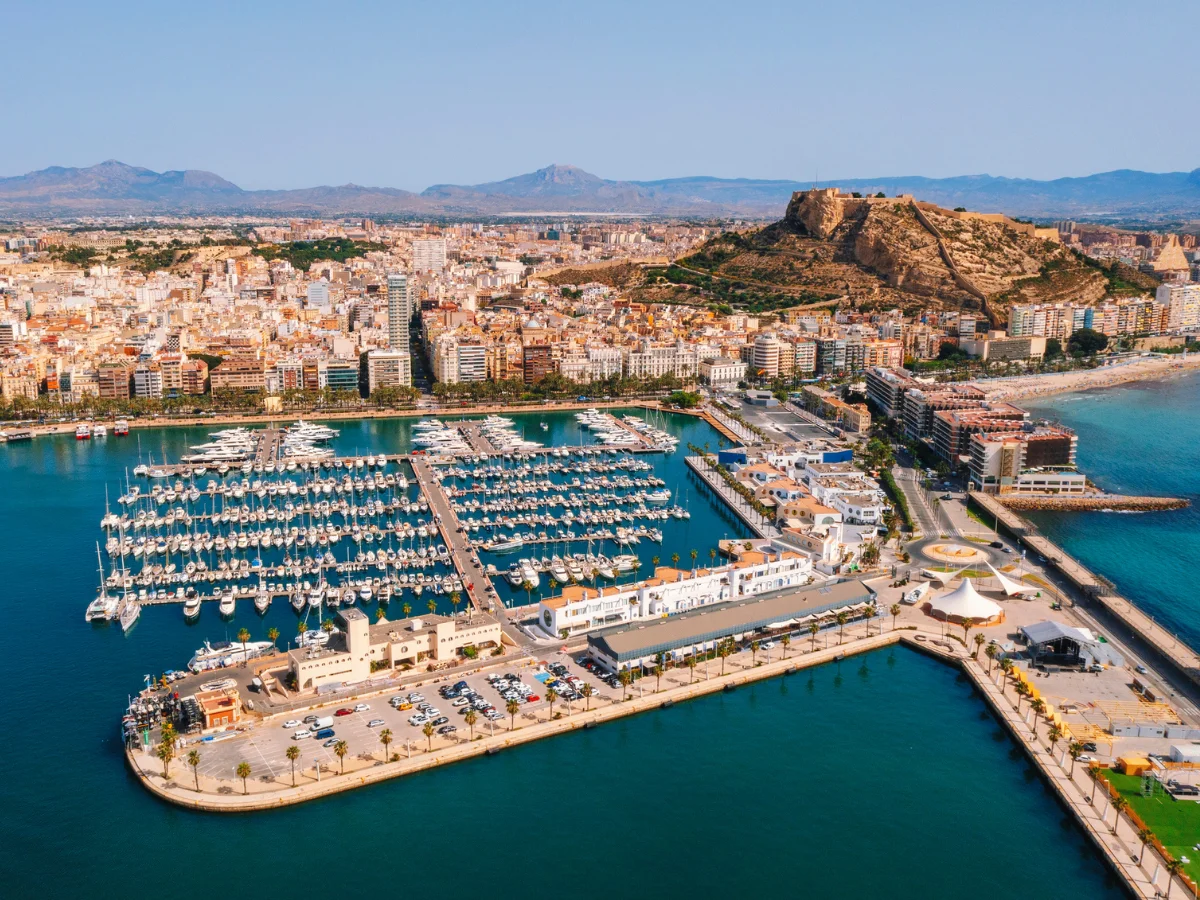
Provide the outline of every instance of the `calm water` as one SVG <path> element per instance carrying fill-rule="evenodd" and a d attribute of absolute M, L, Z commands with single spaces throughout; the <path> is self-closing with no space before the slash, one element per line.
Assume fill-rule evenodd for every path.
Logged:
<path fill-rule="evenodd" d="M 114 896 L 153 882 L 182 897 L 208 896 L 239 881 L 264 897 L 296 897 L 304 878 L 336 868 L 344 884 L 383 893 L 462 888 L 464 875 L 497 896 L 535 896 L 550 890 L 612 885 L 615 861 L 621 884 L 652 896 L 737 896 L 754 890 L 937 898 L 1011 887 L 1012 870 L 994 865 L 996 842 L 1020 834 L 1020 853 L 1037 847 L 1037 876 L 1021 887 L 1023 896 L 1117 896 L 1096 859 L 968 687 L 951 671 L 914 653 L 897 650 L 771 682 L 280 813 L 239 817 L 202 816 L 168 807 L 138 788 L 123 767 L 116 725 L 128 693 L 139 688 L 143 675 L 183 664 L 199 642 L 246 624 L 258 638 L 271 623 L 292 634 L 295 615 L 279 602 L 261 622 L 247 603 L 229 626 L 205 609 L 198 625 L 188 628 L 176 606 L 147 609 L 131 634 L 83 623 L 83 610 L 96 585 L 94 547 L 107 484 L 114 499 L 124 471 L 138 462 L 135 438 L 78 443 L 66 436 L 0 448 L 0 562 L 8 611 L 3 658 L 10 727 L 0 791 L 0 878 L 7 894 Z M 692 511 L 691 520 L 670 520 L 663 546 L 638 545 L 645 558 L 706 549 L 737 524 L 710 506 L 684 469 L 681 451 L 654 463 Z M 406 450 L 410 425 L 402 420 L 339 424 L 339 451 Z M 141 452 L 174 458 L 205 431 L 143 432 Z M 574 418 L 561 415 L 526 419 L 531 438 L 546 420 L 551 438 L 573 435 Z M 681 417 L 668 425 L 687 442 L 718 441 L 705 424 Z M 214 869 L 229 873 L 229 881 L 199 876 Z M 380 854 L 381 845 L 399 841 L 400 850 Z"/>
<path fill-rule="evenodd" d="M 1037 415 L 1059 419 L 1079 434 L 1079 464 L 1092 480 L 1105 489 L 1123 493 L 1178 496 L 1191 499 L 1193 505 L 1182 510 L 1141 514 L 1119 513 L 1043 514 L 1033 517 L 1045 533 L 1094 570 L 1108 577 L 1123 593 L 1194 646 L 1200 646 L 1200 596 L 1192 589 L 1200 558 L 1200 377 L 1190 375 L 1166 380 L 1051 398 L 1029 409 Z"/>

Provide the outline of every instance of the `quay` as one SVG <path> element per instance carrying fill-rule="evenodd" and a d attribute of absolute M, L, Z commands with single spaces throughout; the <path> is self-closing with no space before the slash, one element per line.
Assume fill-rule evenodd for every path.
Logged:
<path fill-rule="evenodd" d="M 127 747 L 125 760 L 143 786 L 164 801 L 187 808 L 211 812 L 247 812 L 281 808 L 477 757 L 487 757 L 548 737 L 594 727 L 642 712 L 668 709 L 683 701 L 729 691 L 763 680 L 791 675 L 811 667 L 840 662 L 865 652 L 902 644 L 960 670 L 1033 764 L 1063 808 L 1069 811 L 1129 894 L 1141 898 L 1159 897 L 1171 888 L 1164 863 L 1150 845 L 1143 848 L 1132 821 L 1118 812 L 1110 825 L 1110 803 L 1092 803 L 1084 765 L 1071 765 L 1065 747 L 1048 745 L 1044 728 L 1039 735 L 1032 709 L 1019 710 L 1006 693 L 1006 677 L 997 666 L 990 675 L 984 664 L 957 642 L 927 628 L 909 625 L 850 640 L 842 644 L 805 651 L 802 646 L 792 655 L 757 663 L 743 658 L 731 671 L 691 680 L 679 669 L 670 670 L 664 679 L 670 687 L 613 698 L 593 709 L 579 710 L 490 734 L 482 731 L 472 740 L 456 739 L 448 745 L 412 753 L 412 746 L 386 763 L 375 759 L 371 765 L 341 774 L 330 773 L 316 779 L 306 771 L 294 787 L 281 779 L 265 790 L 259 783 L 252 792 L 194 790 L 187 772 L 167 780 L 151 754 Z M 272 716 L 267 727 L 277 718 L 296 714 L 292 711 Z M 512 659 L 498 664 L 502 668 L 512 668 Z M 358 694 L 337 702 L 359 700 Z M 1180 877 L 1183 888 L 1191 887 Z"/>
<path fill-rule="evenodd" d="M 719 474 L 710 468 L 704 457 L 688 456 L 685 460 L 690 469 L 698 475 L 706 485 L 725 501 L 726 505 L 739 516 L 746 525 L 760 538 L 779 538 L 782 532 L 754 509 L 721 478 Z"/>
<path fill-rule="evenodd" d="M 1033 525 L 990 495 L 972 491 L 968 497 L 1013 535 L 1019 542 L 1039 554 L 1074 586 L 1080 594 L 1126 628 L 1130 633 L 1194 685 L 1200 686 L 1200 655 L 1175 635 L 1169 632 L 1127 599 L 1117 594 L 1110 584 L 1098 577 L 1057 545 L 1039 533 Z"/>

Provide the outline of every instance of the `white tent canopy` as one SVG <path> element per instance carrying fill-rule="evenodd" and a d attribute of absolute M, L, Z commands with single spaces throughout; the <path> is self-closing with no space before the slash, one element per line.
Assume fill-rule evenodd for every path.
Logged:
<path fill-rule="evenodd" d="M 960 586 L 953 591 L 930 601 L 931 611 L 947 618 L 953 617 L 965 620 L 989 621 L 1003 614 L 1002 607 L 979 594 L 969 578 L 964 578 Z"/>
<path fill-rule="evenodd" d="M 960 573 L 966 569 L 965 566 L 951 572 L 942 572 L 930 569 L 926 569 L 922 570 L 922 574 L 930 579 L 938 582 L 940 586 L 945 587 L 949 582 L 958 577 Z"/>
<path fill-rule="evenodd" d="M 1017 596 L 1036 593 L 1038 589 L 1035 587 L 1023 585 L 1008 578 L 994 567 L 989 561 L 987 566 L 999 582 L 1002 589 L 1007 596 Z"/>

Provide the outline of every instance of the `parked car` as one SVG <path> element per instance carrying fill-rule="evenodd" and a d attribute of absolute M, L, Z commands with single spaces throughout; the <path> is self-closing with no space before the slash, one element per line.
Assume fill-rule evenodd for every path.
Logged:
<path fill-rule="evenodd" d="M 287 721 L 283 725 L 283 729 L 292 729 L 299 728 L 303 723 L 299 720 L 292 719 Z"/>
<path fill-rule="evenodd" d="M 353 712 L 365 712 L 370 710 L 369 704 L 363 703 L 358 703 L 353 708 Z"/>
<path fill-rule="evenodd" d="M 384 720 L 380 719 L 373 719 L 367 723 L 369 728 L 379 727 L 385 724 Z"/>
<path fill-rule="evenodd" d="M 432 720 L 432 724 L 436 726 L 445 724 L 449 721 L 447 717 L 444 716 L 440 716 Z"/>
<path fill-rule="evenodd" d="M 331 728 L 324 728 L 317 731 L 314 735 L 315 739 L 323 740 L 335 737 L 335 731 Z"/>
<path fill-rule="evenodd" d="M 312 732 L 306 729 L 293 732 L 293 740 L 303 740 L 312 737 Z"/>
<path fill-rule="evenodd" d="M 344 716 L 352 715 L 355 710 L 348 708 L 342 708 L 335 711 L 335 716 L 339 717 Z"/>
<path fill-rule="evenodd" d="M 457 727 L 453 725 L 448 724 L 438 729 L 438 733 L 443 735 L 452 733 L 457 731 Z"/>

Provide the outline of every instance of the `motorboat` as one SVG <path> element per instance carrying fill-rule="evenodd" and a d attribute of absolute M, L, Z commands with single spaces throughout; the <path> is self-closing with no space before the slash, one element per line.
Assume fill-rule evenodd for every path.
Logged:
<path fill-rule="evenodd" d="M 233 591 L 229 588 L 221 596 L 218 608 L 220 615 L 224 617 L 233 617 L 236 607 Z"/>
<path fill-rule="evenodd" d="M 194 594 L 185 599 L 183 606 L 183 611 L 185 618 L 190 621 L 195 619 L 199 616 L 201 609 L 201 599 L 199 594 Z"/>

